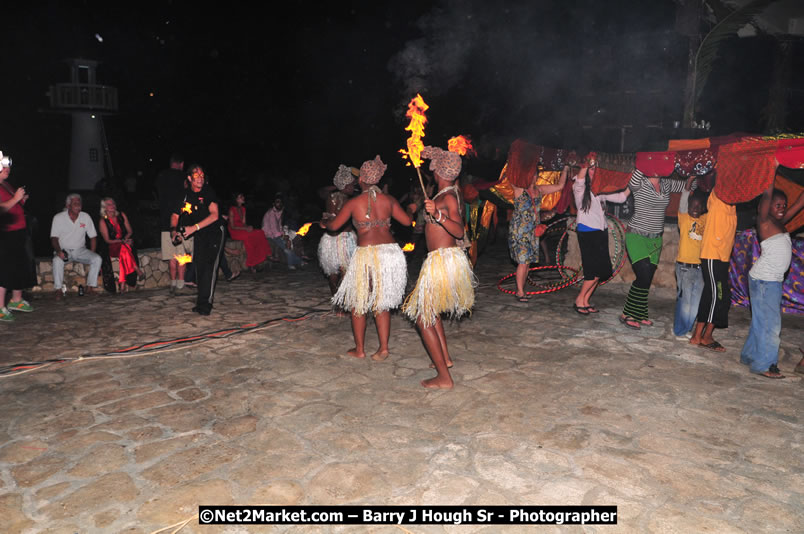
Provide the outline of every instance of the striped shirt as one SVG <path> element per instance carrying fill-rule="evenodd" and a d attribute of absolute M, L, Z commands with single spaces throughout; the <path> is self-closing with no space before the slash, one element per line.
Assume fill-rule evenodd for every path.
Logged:
<path fill-rule="evenodd" d="M 662 234 L 664 229 L 665 212 L 670 200 L 671 193 L 684 191 L 685 180 L 660 179 L 659 192 L 655 189 L 647 177 L 641 171 L 634 169 L 629 185 L 634 197 L 634 213 L 628 226 L 639 234 Z"/>

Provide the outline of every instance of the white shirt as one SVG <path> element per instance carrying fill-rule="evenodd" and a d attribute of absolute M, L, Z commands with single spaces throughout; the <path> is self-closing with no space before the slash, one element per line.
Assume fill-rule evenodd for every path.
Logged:
<path fill-rule="evenodd" d="M 760 243 L 761 253 L 758 259 L 749 271 L 749 275 L 756 280 L 779 282 L 784 282 L 785 275 L 791 264 L 792 258 L 792 243 L 790 235 L 786 232 L 782 232 L 768 238 Z"/>
<path fill-rule="evenodd" d="M 577 211 L 576 219 L 578 223 L 599 230 L 605 230 L 608 228 L 605 210 L 605 202 L 622 203 L 627 199 L 628 195 L 626 191 L 615 193 L 596 195 L 591 192 L 591 201 L 588 211 L 584 212 L 581 208 L 585 189 L 585 179 L 581 180 L 577 174 L 573 179 L 573 193 L 575 200 Z"/>
<path fill-rule="evenodd" d="M 66 210 L 57 214 L 53 217 L 50 236 L 58 238 L 60 247 L 64 250 L 74 250 L 86 247 L 86 237 L 95 238 L 97 234 L 94 224 L 90 216 L 85 212 L 80 212 L 75 221 L 71 219 Z"/>

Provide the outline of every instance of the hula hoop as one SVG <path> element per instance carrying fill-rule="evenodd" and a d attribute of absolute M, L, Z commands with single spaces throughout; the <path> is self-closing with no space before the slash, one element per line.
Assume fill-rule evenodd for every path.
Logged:
<path fill-rule="evenodd" d="M 601 281 L 599 285 L 603 285 L 616 277 L 624 265 L 626 257 L 625 250 L 625 228 L 622 222 L 614 216 L 607 214 L 606 217 L 612 224 L 608 225 L 612 230 L 612 234 L 615 248 L 612 262 L 615 266 L 612 273 L 612 276 L 604 281 Z M 556 254 L 557 262 L 563 265 L 562 248 L 570 230 L 574 227 L 574 224 L 568 224 L 558 243 Z M 559 272 L 564 280 L 574 280 L 574 283 L 578 283 L 583 272 L 582 265 L 576 269 L 572 268 L 573 274 L 569 277 L 559 267 Z"/>
<path fill-rule="evenodd" d="M 562 248 L 570 230 L 575 227 L 574 220 L 562 219 L 548 225 L 545 235 L 554 227 L 560 224 L 565 224 L 566 228 L 560 238 L 557 246 L 556 255 L 557 265 L 539 266 L 529 268 L 528 273 L 538 270 L 557 270 L 562 278 L 557 284 L 543 284 L 535 282 L 528 276 L 526 281 L 533 286 L 545 288 L 539 291 L 526 291 L 525 295 L 536 295 L 554 292 L 575 285 L 581 281 L 582 271 L 582 266 L 574 267 L 563 265 Z M 611 277 L 598 285 L 602 285 L 615 278 L 624 265 L 626 257 L 625 250 L 625 228 L 622 222 L 614 216 L 607 214 L 607 220 L 614 224 L 609 225 L 612 231 L 615 247 L 613 262 L 616 266 Z M 517 292 L 502 288 L 502 284 L 517 274 L 515 272 L 500 278 L 497 287 L 501 292 L 515 295 Z M 565 274 L 565 271 L 571 271 L 573 274 Z"/>
<path fill-rule="evenodd" d="M 569 283 L 562 281 L 561 285 L 538 291 L 525 291 L 525 295 L 538 295 L 557 291 L 566 287 L 568 287 L 574 283 L 574 280 Z M 505 276 L 499 280 L 497 287 L 501 292 L 509 294 L 516 295 L 516 291 L 509 290 L 502 287 L 502 284 L 506 281 L 516 276 L 515 272 Z M 575 271 L 575 269 L 571 267 L 559 265 L 550 265 L 546 266 L 538 266 L 529 268 L 528 272 L 538 270 L 555 269 L 559 270 L 564 269 Z"/>

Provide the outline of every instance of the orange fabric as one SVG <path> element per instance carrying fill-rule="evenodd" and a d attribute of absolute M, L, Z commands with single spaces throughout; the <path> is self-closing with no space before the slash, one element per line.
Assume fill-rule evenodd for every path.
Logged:
<path fill-rule="evenodd" d="M 793 204 L 800 195 L 804 193 L 804 188 L 782 176 L 777 175 L 775 179 L 775 187 L 783 191 L 787 196 L 788 202 L 788 206 Z M 804 210 L 801 210 L 794 218 L 789 221 L 785 228 L 789 232 L 791 232 L 803 226 L 804 226 Z"/>
<path fill-rule="evenodd" d="M 598 167 L 595 173 L 592 183 L 592 192 L 596 195 L 611 193 L 624 190 L 628 185 L 633 169 L 629 172 L 622 172 Z"/>
<path fill-rule="evenodd" d="M 550 185 L 557 184 L 560 179 L 561 171 L 540 171 L 536 183 L 538 185 Z M 542 197 L 541 204 L 541 210 L 550 211 L 557 205 L 562 194 L 561 190 L 556 192 L 551 193 Z"/>
<path fill-rule="evenodd" d="M 745 138 L 736 143 L 719 145 L 717 159 L 717 178 L 714 191 L 720 199 L 729 204 L 734 204 L 749 201 L 763 193 L 771 183 L 776 173 L 776 157 L 777 141 L 754 138 Z"/>
<path fill-rule="evenodd" d="M 668 140 L 668 151 L 674 151 L 697 150 L 710 148 L 710 138 L 704 138 L 702 139 L 690 139 Z"/>

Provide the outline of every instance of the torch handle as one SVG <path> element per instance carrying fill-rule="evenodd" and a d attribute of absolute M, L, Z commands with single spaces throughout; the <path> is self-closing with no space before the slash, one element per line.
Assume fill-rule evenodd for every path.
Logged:
<path fill-rule="evenodd" d="M 417 172 L 420 183 L 423 193 L 425 199 L 429 201 L 429 197 L 427 194 L 423 180 L 421 172 L 419 167 L 416 167 Z"/>

